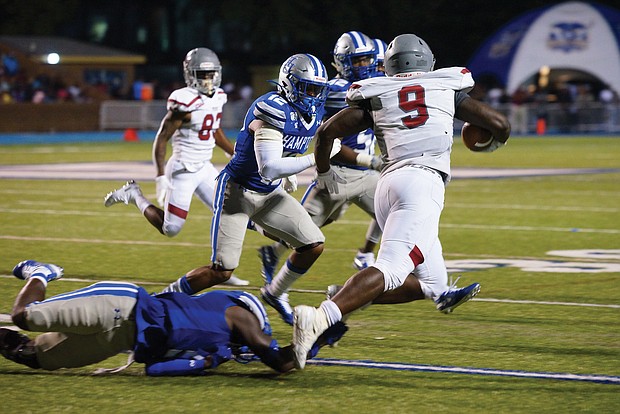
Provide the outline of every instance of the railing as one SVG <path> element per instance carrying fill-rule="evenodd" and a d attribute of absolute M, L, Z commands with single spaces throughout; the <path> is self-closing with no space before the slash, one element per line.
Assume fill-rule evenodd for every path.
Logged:
<path fill-rule="evenodd" d="M 146 102 L 140 101 L 105 101 L 101 103 L 99 114 L 100 124 L 99 129 L 104 130 L 133 128 L 145 130 L 158 130 L 162 119 L 167 112 L 165 100 L 155 100 Z M 239 129 L 242 125 L 245 114 L 251 102 L 238 101 L 228 103 L 224 106 L 221 127 L 225 129 Z"/>
<path fill-rule="evenodd" d="M 579 106 L 575 105 L 549 104 L 542 105 L 534 104 L 524 105 L 521 122 L 513 105 L 507 104 L 500 105 L 496 108 L 506 114 L 512 122 L 513 135 L 554 134 L 620 134 L 620 104 L 611 104 L 607 105 L 597 102 L 592 102 L 585 105 Z M 134 128 L 148 130 L 157 130 L 166 112 L 166 101 L 159 100 L 146 102 L 136 101 L 106 101 L 101 103 L 99 117 L 100 130 Z M 221 126 L 226 129 L 238 130 L 241 126 L 249 103 L 232 102 L 225 105 Z M 454 126 L 456 131 L 460 131 L 463 122 L 457 121 Z M 541 117 L 545 119 L 543 132 L 539 121 Z"/>
<path fill-rule="evenodd" d="M 158 129 L 162 119 L 166 113 L 166 101 L 150 101 L 146 102 L 140 101 L 105 101 L 101 103 L 99 114 L 99 130 L 135 128 L 146 130 L 154 130 Z"/>
<path fill-rule="evenodd" d="M 527 104 L 522 106 L 520 110 L 510 104 L 502 104 L 495 108 L 505 114 L 510 120 L 512 128 L 512 135 L 553 134 L 620 134 L 620 104 L 605 104 L 598 102 L 591 102 L 586 104 L 565 104 L 553 103 L 541 105 L 537 104 Z M 455 130 L 460 130 L 462 122 L 455 122 Z M 542 124 L 539 120 L 545 120 Z"/>

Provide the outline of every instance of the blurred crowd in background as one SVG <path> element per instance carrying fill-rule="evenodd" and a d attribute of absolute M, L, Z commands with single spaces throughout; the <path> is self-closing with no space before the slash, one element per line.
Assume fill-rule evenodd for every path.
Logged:
<path fill-rule="evenodd" d="M 587 84 L 561 83 L 541 91 L 533 85 L 521 87 L 511 94 L 501 87 L 488 87 L 478 84 L 471 93 L 472 97 L 486 102 L 510 116 L 513 134 L 520 135 L 535 133 L 541 135 L 545 133 L 549 124 L 559 125 L 555 132 L 561 133 L 596 132 L 620 132 L 620 99 L 617 93 L 609 88 L 594 90 Z M 30 75 L 20 67 L 16 59 L 9 54 L 3 54 L 0 69 L 0 104 L 23 103 L 96 102 L 104 100 L 130 100 L 141 101 L 166 100 L 172 91 L 184 86 L 182 80 L 163 83 L 155 79 L 136 79 L 128 92 L 121 93 L 119 89 L 108 83 L 84 84 L 68 83 L 60 78 L 51 78 L 45 75 Z M 226 109 L 228 125 L 241 125 L 244 114 L 254 99 L 252 86 L 224 80 L 222 87 L 228 95 L 228 103 Z"/>

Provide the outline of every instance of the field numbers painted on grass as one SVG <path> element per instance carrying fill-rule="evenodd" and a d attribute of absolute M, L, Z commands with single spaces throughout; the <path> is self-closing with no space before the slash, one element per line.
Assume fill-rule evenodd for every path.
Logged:
<path fill-rule="evenodd" d="M 620 272 L 620 263 L 606 262 L 601 262 L 597 260 L 620 260 L 620 250 L 569 250 L 567 251 L 552 251 L 547 253 L 550 255 L 564 257 L 569 257 L 583 259 L 594 259 L 598 261 L 579 262 L 575 261 L 551 260 L 515 259 L 479 259 L 457 260 L 447 260 L 446 265 L 449 272 L 462 272 L 484 270 L 508 267 L 519 267 L 522 271 L 533 272 L 570 273 L 589 273 Z"/>

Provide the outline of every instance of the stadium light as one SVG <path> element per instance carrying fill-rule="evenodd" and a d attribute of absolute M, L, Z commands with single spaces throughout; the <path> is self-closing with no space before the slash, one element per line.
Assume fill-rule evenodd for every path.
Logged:
<path fill-rule="evenodd" d="M 53 65 L 58 64 L 60 60 L 60 57 L 58 53 L 49 53 L 47 56 L 47 63 Z"/>

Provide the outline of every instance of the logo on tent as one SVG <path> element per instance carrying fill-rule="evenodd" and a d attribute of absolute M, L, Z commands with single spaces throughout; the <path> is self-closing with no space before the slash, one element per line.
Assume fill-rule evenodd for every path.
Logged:
<path fill-rule="evenodd" d="M 572 51 L 578 51 L 585 50 L 588 45 L 588 29 L 584 24 L 564 22 L 555 24 L 551 29 L 547 43 L 548 47 L 551 49 L 560 50 L 568 53 Z"/>
<path fill-rule="evenodd" d="M 508 55 L 511 51 L 518 43 L 522 38 L 526 32 L 529 26 L 523 26 L 513 30 L 508 30 L 504 33 L 502 33 L 498 41 L 492 44 L 491 49 L 489 53 L 489 57 L 493 59 L 498 59 Z"/>

